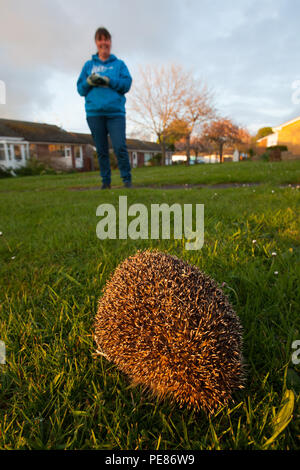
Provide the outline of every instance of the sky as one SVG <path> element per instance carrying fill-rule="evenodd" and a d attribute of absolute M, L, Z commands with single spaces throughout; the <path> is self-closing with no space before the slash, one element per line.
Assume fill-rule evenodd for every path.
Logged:
<path fill-rule="evenodd" d="M 84 100 L 77 92 L 76 83 L 83 65 L 96 51 L 94 33 L 98 27 L 105 26 L 112 34 L 112 53 L 125 62 L 133 78 L 133 87 L 139 76 L 139 68 L 149 64 L 158 67 L 170 63 L 179 64 L 196 77 L 204 81 L 213 92 L 215 105 L 219 115 L 230 118 L 237 124 L 246 128 L 253 134 L 261 127 L 278 125 L 300 115 L 300 75 L 298 55 L 300 50 L 299 20 L 300 16 L 300 0 L 198 0 L 0 0 L 0 82 L 5 88 L 5 104 L 0 98 L 0 117 L 56 124 L 69 131 L 89 132 L 85 117 Z M 134 136 L 135 130 L 127 112 L 127 135 Z M 130 105 L 130 90 L 126 97 Z"/>

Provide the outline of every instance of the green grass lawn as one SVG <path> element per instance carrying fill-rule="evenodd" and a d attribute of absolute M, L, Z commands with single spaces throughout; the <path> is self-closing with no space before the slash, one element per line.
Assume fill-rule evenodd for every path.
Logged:
<path fill-rule="evenodd" d="M 71 191 L 75 187 L 93 187 L 101 184 L 97 173 L 89 173 L 12 178 L 0 180 L 0 260 L 1 305 L 0 310 L 0 339 L 6 343 L 6 365 L 0 365 L 0 449 L 294 449 L 299 448 L 300 428 L 300 367 L 291 362 L 293 340 L 300 340 L 299 301 L 299 260 L 300 250 L 299 227 L 299 190 L 285 185 L 299 183 L 300 161 L 272 163 L 247 162 L 189 167 L 143 168 L 133 170 L 133 182 L 146 188 L 123 190 L 118 171 L 113 171 L 113 190 Z M 247 383 L 244 391 L 235 394 L 234 401 L 210 418 L 203 413 L 180 408 L 167 400 L 161 403 L 131 386 L 127 378 L 103 357 L 94 357 L 93 323 L 97 302 L 106 280 L 117 264 L 137 250 L 145 248 L 159 248 L 195 264 L 222 285 L 239 316 L 244 329 L 244 354 L 247 367 Z M 205 239 L 203 249 L 196 251 L 185 251 L 185 240 L 99 240 L 96 236 L 96 209 L 99 204 L 109 201 L 117 206 L 119 195 L 128 195 L 128 205 L 138 202 L 150 207 L 151 203 L 205 204 Z M 256 187 L 183 189 L 150 189 L 145 185 L 190 184 L 218 184 L 229 182 L 262 183 Z M 291 403 L 283 399 L 288 389 L 295 398 L 292 418 L 286 428 L 279 412 L 283 404 L 286 411 Z"/>
<path fill-rule="evenodd" d="M 161 185 L 188 184 L 209 184 L 248 183 L 281 184 L 300 184 L 300 161 L 298 161 L 266 163 L 268 162 L 248 162 L 217 164 L 200 164 L 187 167 L 183 165 L 176 165 L 168 167 L 148 167 L 136 168 L 132 170 L 133 176 L 133 183 L 140 186 L 155 185 L 158 187 Z M 99 176 L 98 172 L 87 172 L 85 173 L 75 173 L 63 174 L 58 176 L 52 175 L 44 175 L 42 178 L 30 177 L 9 178 L 0 180 L 0 191 L 24 191 L 59 189 L 63 189 L 75 187 L 93 187 L 100 184 Z M 112 170 L 112 186 L 122 186 L 118 170 Z"/>

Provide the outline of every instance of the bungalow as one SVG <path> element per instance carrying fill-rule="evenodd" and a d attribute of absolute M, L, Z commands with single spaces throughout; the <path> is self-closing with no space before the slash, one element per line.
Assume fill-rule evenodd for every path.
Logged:
<path fill-rule="evenodd" d="M 80 171 L 87 171 L 92 169 L 92 159 L 93 153 L 87 144 L 85 139 L 68 132 L 55 125 L 25 121 L 11 120 L 2 118 L 0 121 L 0 165 L 7 168 L 15 168 L 25 165 L 29 157 L 34 157 L 40 161 L 47 163 L 54 168 L 67 170 L 70 169 L 76 169 Z"/>
<path fill-rule="evenodd" d="M 153 157 L 159 153 L 161 153 L 161 149 L 160 145 L 155 142 L 148 142 L 136 139 L 126 139 L 127 148 L 129 156 L 130 163 L 132 168 L 150 165 L 150 161 Z M 95 143 L 91 134 L 80 134 L 72 132 L 71 134 L 74 135 L 79 136 L 92 146 L 94 153 L 96 150 Z M 166 153 L 166 165 L 172 165 L 172 153 L 168 151 Z M 108 144 L 109 152 L 113 152 L 113 149 L 110 137 L 108 135 Z"/>
<path fill-rule="evenodd" d="M 161 149 L 160 145 L 154 142 L 143 141 L 141 140 L 128 138 L 126 141 L 128 151 L 131 165 L 132 168 L 144 166 L 149 166 L 151 160 L 156 154 L 161 153 Z M 88 144 L 92 146 L 94 151 L 97 151 L 91 134 L 77 133 L 70 133 L 73 135 L 79 137 Z M 172 152 L 168 151 L 166 153 L 166 165 L 172 164 Z M 109 151 L 113 152 L 112 144 L 110 137 L 108 137 Z"/>
<path fill-rule="evenodd" d="M 0 166 L 15 169 L 26 164 L 27 160 L 32 157 L 44 162 L 57 169 L 75 169 L 79 171 L 94 171 L 94 153 L 96 149 L 91 134 L 69 132 L 55 125 L 26 121 L 22 121 L 0 118 Z M 148 142 L 135 139 L 127 139 L 127 146 L 132 168 L 150 165 L 150 161 L 156 154 L 162 152 L 159 144 L 152 142 Z M 166 165 L 172 164 L 172 152 L 166 151 Z M 109 138 L 109 146 L 111 152 L 112 146 Z"/>
<path fill-rule="evenodd" d="M 161 148 L 158 143 L 139 140 L 137 139 L 126 139 L 127 146 L 131 164 L 133 168 L 137 167 L 148 166 L 151 164 L 150 162 L 153 157 L 157 154 L 161 153 Z M 165 162 L 166 165 L 172 165 L 172 151 L 166 151 Z"/>
<path fill-rule="evenodd" d="M 26 161 L 29 157 L 29 142 L 27 141 L 11 128 L 7 127 L 1 122 L 2 120 L 0 119 L 0 166 L 7 167 L 14 169 L 25 165 Z"/>
<path fill-rule="evenodd" d="M 287 146 L 288 150 L 281 152 L 281 159 L 283 160 L 300 159 L 300 116 L 277 126 L 272 128 L 272 133 L 266 136 L 261 138 L 256 141 L 257 147 L 263 152 L 268 147 L 278 145 L 283 145 Z"/>

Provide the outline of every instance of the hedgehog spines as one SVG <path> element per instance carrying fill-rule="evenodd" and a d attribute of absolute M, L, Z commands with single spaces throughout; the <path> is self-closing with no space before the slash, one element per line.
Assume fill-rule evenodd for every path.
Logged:
<path fill-rule="evenodd" d="M 238 318 L 221 290 L 213 280 L 194 266 L 172 255 L 154 250 L 140 251 L 124 260 L 115 270 L 107 282 L 103 294 L 98 303 L 98 310 L 95 321 L 95 338 L 98 350 L 130 377 L 134 384 L 139 384 L 150 389 L 153 393 L 161 398 L 168 396 L 179 404 L 213 413 L 219 406 L 227 404 L 231 398 L 233 390 L 243 387 L 244 373 L 242 354 L 242 328 Z"/>

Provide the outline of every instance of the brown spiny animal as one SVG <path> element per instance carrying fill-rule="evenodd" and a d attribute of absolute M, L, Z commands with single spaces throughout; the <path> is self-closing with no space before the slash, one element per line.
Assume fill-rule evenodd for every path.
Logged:
<path fill-rule="evenodd" d="M 169 396 L 172 400 L 197 410 L 201 408 L 212 414 L 220 405 L 225 405 L 231 398 L 233 389 L 242 388 L 244 377 L 242 355 L 242 329 L 239 320 L 225 296 L 214 280 L 194 266 L 167 253 L 146 250 L 129 257 L 117 267 L 106 284 L 103 295 L 99 300 L 95 324 L 95 339 L 97 346 L 97 352 L 116 364 L 118 368 L 129 376 L 134 384 L 140 384 L 160 397 Z"/>

